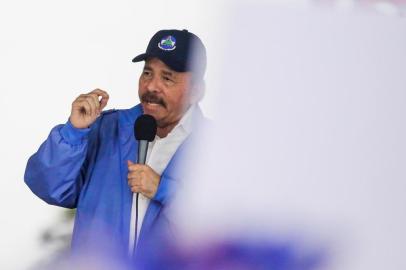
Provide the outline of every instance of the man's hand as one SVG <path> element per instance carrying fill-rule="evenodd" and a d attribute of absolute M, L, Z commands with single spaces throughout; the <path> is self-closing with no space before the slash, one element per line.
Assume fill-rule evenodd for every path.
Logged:
<path fill-rule="evenodd" d="M 76 98 L 72 104 L 72 108 L 70 117 L 70 121 L 73 126 L 80 129 L 84 128 L 88 128 L 97 118 L 100 114 L 103 109 L 107 104 L 109 97 L 108 93 L 104 91 L 99 89 L 95 89 L 87 94 L 83 94 Z M 102 98 L 99 100 L 100 96 Z"/>
<path fill-rule="evenodd" d="M 134 193 L 138 192 L 151 199 L 154 197 L 157 191 L 160 180 L 160 176 L 150 167 L 148 165 L 136 164 L 128 160 L 128 172 L 129 170 L 128 177 L 128 184 Z"/>

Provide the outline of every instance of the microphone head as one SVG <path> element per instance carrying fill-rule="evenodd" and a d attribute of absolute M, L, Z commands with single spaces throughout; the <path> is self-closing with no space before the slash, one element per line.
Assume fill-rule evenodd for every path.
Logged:
<path fill-rule="evenodd" d="M 145 140 L 150 142 L 153 141 L 156 135 L 157 131 L 157 124 L 155 118 L 150 115 L 147 114 L 143 114 L 137 118 L 134 124 L 134 133 L 136 140 L 141 141 L 141 140 Z"/>

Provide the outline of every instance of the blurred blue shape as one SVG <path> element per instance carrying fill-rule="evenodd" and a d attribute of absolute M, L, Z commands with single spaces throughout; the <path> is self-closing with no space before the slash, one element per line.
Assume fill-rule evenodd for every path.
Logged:
<path fill-rule="evenodd" d="M 316 251 L 305 254 L 298 251 L 294 244 L 282 244 L 269 241 L 235 240 L 227 240 L 216 241 L 206 244 L 202 244 L 187 248 L 179 246 L 175 244 L 168 244 L 164 253 L 155 254 L 152 252 L 145 259 L 141 266 L 139 264 L 140 269 L 172 269 L 203 270 L 210 269 L 217 270 L 230 269 L 247 270 L 258 269 L 281 270 L 303 270 L 320 269 L 324 264 L 326 257 L 326 251 Z"/>

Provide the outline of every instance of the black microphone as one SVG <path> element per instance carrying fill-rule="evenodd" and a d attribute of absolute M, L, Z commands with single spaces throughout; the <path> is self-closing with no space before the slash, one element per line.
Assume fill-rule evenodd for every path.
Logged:
<path fill-rule="evenodd" d="M 137 164 L 145 164 L 146 160 L 147 153 L 148 147 L 148 143 L 153 141 L 156 135 L 157 131 L 157 124 L 155 118 L 147 114 L 143 114 L 137 118 L 134 124 L 134 133 L 135 137 L 138 142 L 138 153 Z"/>
<path fill-rule="evenodd" d="M 135 138 L 138 142 L 138 151 L 137 164 L 145 164 L 149 142 L 153 141 L 156 135 L 157 131 L 157 124 L 155 118 L 147 114 L 143 114 L 137 118 L 134 124 L 134 132 Z M 136 193 L 136 203 L 135 238 L 134 248 L 132 251 L 134 257 L 134 254 L 138 236 L 137 237 L 138 227 L 138 203 L 139 193 Z"/>

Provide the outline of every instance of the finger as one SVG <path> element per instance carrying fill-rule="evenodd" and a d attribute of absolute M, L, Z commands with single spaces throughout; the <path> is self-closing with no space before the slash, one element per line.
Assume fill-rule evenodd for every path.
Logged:
<path fill-rule="evenodd" d="M 94 103 L 96 110 L 97 115 L 99 112 L 100 114 L 100 105 L 98 96 L 95 94 L 89 94 L 88 97 L 91 98 L 93 103 Z"/>
<path fill-rule="evenodd" d="M 128 182 L 129 187 L 136 187 L 141 188 L 142 186 L 141 181 L 140 181 L 136 179 L 129 179 Z"/>
<path fill-rule="evenodd" d="M 96 94 L 98 98 L 101 97 L 102 97 L 100 101 L 99 100 L 100 106 L 100 111 L 102 111 L 107 104 L 109 99 L 109 94 L 105 91 L 100 89 L 96 89 L 92 91 L 88 94 Z"/>
<path fill-rule="evenodd" d="M 92 104 L 91 100 L 87 97 L 86 96 L 83 100 L 83 102 L 85 105 L 86 103 L 89 109 L 89 111 L 88 111 L 90 116 L 94 116 L 95 108 L 94 109 L 94 104 Z"/>
<path fill-rule="evenodd" d="M 84 100 L 84 95 L 81 95 L 77 97 L 72 103 L 72 105 L 77 107 L 77 106 L 80 102 Z"/>
<path fill-rule="evenodd" d="M 101 97 L 103 98 L 100 100 L 100 111 L 102 111 L 107 105 L 109 98 L 109 96 L 105 97 Z"/>
<path fill-rule="evenodd" d="M 128 180 L 128 184 L 130 187 L 135 186 L 141 186 L 141 185 L 140 181 L 134 178 L 129 178 Z"/>
<path fill-rule="evenodd" d="M 90 105 L 85 99 L 81 99 L 83 100 L 80 100 L 74 104 L 74 108 L 79 109 L 80 113 L 86 115 L 90 115 L 91 111 Z"/>
<path fill-rule="evenodd" d="M 80 98 L 85 98 L 86 96 L 86 94 L 82 94 L 78 96 L 78 100 Z"/>
<path fill-rule="evenodd" d="M 93 95 L 88 95 L 87 94 L 86 99 L 89 103 L 91 105 L 92 111 L 92 116 L 94 116 L 98 114 L 99 112 L 99 108 L 98 110 L 99 104 L 97 98 L 92 96 Z"/>
<path fill-rule="evenodd" d="M 128 173 L 128 177 L 135 178 L 133 177 L 138 177 L 138 178 L 142 177 L 145 173 L 142 169 L 137 169 L 135 170 L 129 170 Z"/>
<path fill-rule="evenodd" d="M 129 172 L 127 176 L 128 179 L 131 180 L 135 180 L 140 179 L 141 175 L 139 171 L 134 171 L 136 172 Z"/>
<path fill-rule="evenodd" d="M 141 189 L 142 189 L 142 185 L 139 183 L 137 183 L 133 181 L 134 182 L 131 182 L 129 186 L 131 187 L 135 187 Z"/>
<path fill-rule="evenodd" d="M 92 91 L 87 94 L 97 94 L 97 96 L 100 96 L 105 98 L 109 98 L 109 94 L 105 91 L 100 89 L 96 89 Z"/>
<path fill-rule="evenodd" d="M 145 166 L 144 168 L 144 165 L 140 164 L 138 164 L 132 163 L 134 164 L 130 164 L 128 167 L 128 170 L 132 172 L 135 171 L 140 171 L 140 172 L 144 170 Z"/>
<path fill-rule="evenodd" d="M 141 188 L 139 187 L 131 187 L 131 191 L 134 193 L 140 193 L 141 192 Z"/>

